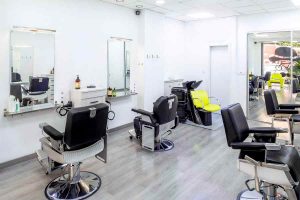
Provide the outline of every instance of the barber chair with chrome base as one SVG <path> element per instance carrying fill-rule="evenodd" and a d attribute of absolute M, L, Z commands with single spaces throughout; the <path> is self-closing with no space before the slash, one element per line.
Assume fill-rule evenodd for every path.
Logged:
<path fill-rule="evenodd" d="M 99 176 L 93 173 L 80 171 L 80 165 L 82 161 L 90 157 L 95 156 L 100 160 L 106 162 L 107 144 L 107 138 L 106 134 L 108 114 L 108 107 L 105 103 L 92 106 L 76 108 L 72 109 L 68 112 L 65 130 L 64 134 L 58 131 L 50 125 L 44 124 L 40 125 L 44 132 L 47 136 L 40 139 L 41 143 L 41 150 L 37 151 L 39 161 L 46 170 L 46 173 L 51 173 L 58 169 L 62 169 L 67 172 L 67 173 L 51 181 L 45 189 L 45 194 L 47 198 L 52 200 L 69 199 L 84 199 L 95 193 L 101 187 L 101 180 Z"/>
<path fill-rule="evenodd" d="M 293 144 L 294 137 L 294 133 L 293 129 L 294 123 L 300 122 L 300 117 L 299 112 L 300 104 L 279 104 L 278 101 L 275 90 L 271 89 L 273 90 L 268 90 L 264 92 L 265 103 L 266 107 L 267 113 L 272 119 L 272 126 L 274 126 L 274 121 L 286 121 L 288 124 L 290 136 L 290 138 L 287 142 L 289 143 L 287 144 Z"/>
<path fill-rule="evenodd" d="M 177 128 L 178 120 L 177 112 L 176 112 L 178 104 L 178 98 L 174 95 L 169 96 L 163 96 L 158 99 L 154 102 L 153 112 L 146 111 L 141 109 L 132 109 L 133 112 L 140 114 L 140 116 L 135 117 L 134 122 L 134 129 L 129 131 L 130 139 L 136 138 L 140 143 L 142 147 L 148 150 L 153 151 L 166 151 L 170 150 L 174 147 L 174 143 L 171 141 L 166 139 L 165 137 L 171 134 L 173 129 Z"/>
<path fill-rule="evenodd" d="M 228 146 L 234 149 L 240 150 L 238 162 L 238 169 L 243 172 L 249 175 L 252 178 L 245 182 L 248 189 L 239 193 L 237 200 L 244 200 L 248 199 L 257 200 L 300 200 L 300 188 L 299 184 L 300 178 L 300 158 L 296 149 L 292 146 L 284 146 L 278 145 L 269 140 L 254 140 L 247 142 L 246 139 L 249 135 L 249 129 L 245 122 L 241 122 L 240 119 L 244 119 L 243 111 L 239 104 L 234 104 L 222 109 L 221 112 L 225 129 Z M 272 134 L 279 132 L 274 127 L 266 127 L 269 129 L 269 134 L 268 132 L 260 134 L 272 137 Z M 251 182 L 254 182 L 254 187 L 249 186 Z"/>

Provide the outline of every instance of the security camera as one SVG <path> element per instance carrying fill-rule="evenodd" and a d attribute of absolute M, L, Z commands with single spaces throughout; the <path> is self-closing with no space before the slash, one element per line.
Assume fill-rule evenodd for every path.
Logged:
<path fill-rule="evenodd" d="M 135 13 L 137 16 L 141 14 L 141 10 L 136 10 Z"/>

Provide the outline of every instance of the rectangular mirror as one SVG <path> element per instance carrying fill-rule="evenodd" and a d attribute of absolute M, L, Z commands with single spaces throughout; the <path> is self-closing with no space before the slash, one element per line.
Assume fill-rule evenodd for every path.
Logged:
<path fill-rule="evenodd" d="M 12 114 L 16 113 L 31 112 L 29 111 L 44 109 L 54 107 L 54 79 L 55 57 L 55 31 L 51 30 L 22 27 L 15 27 L 11 30 L 10 37 L 10 94 L 7 112 Z"/>
<path fill-rule="evenodd" d="M 131 42 L 133 42 L 129 39 L 117 38 L 111 38 L 108 42 L 108 88 L 110 88 L 115 89 L 117 93 L 127 95 L 127 93 L 130 93 L 130 78 L 131 56 Z"/>
<path fill-rule="evenodd" d="M 275 90 L 277 99 L 279 103 L 291 103 L 296 100 L 293 96 L 292 85 L 293 80 L 300 78 L 300 70 L 299 72 L 295 70 L 295 63 L 292 58 L 297 57 L 298 47 L 291 44 L 297 44 L 292 38 L 292 31 L 282 31 L 280 32 L 274 32 L 252 33 L 248 33 L 248 81 L 248 96 L 248 118 L 252 120 L 263 122 L 271 123 L 271 116 L 267 116 L 266 105 L 264 95 L 264 91 L 272 89 Z"/>

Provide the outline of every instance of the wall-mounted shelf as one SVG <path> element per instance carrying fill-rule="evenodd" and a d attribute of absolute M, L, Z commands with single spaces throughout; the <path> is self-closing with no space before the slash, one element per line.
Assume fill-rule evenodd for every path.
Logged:
<path fill-rule="evenodd" d="M 6 110 L 4 110 L 4 117 L 6 117 L 20 115 L 33 112 L 37 112 L 38 111 L 51 109 L 55 108 L 55 105 L 53 104 L 48 103 L 48 104 L 35 105 L 26 107 L 21 107 L 21 108 L 20 112 L 9 112 Z"/>
<path fill-rule="evenodd" d="M 124 98 L 129 97 L 135 95 L 139 94 L 138 93 L 132 92 L 117 92 L 117 95 L 113 97 L 108 97 L 107 95 L 106 99 L 108 100 L 112 100 Z"/>

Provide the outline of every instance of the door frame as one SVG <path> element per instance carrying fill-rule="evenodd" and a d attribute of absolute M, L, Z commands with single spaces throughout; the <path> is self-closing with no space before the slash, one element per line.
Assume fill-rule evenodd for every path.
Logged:
<path fill-rule="evenodd" d="M 212 57 L 211 52 L 212 48 L 217 47 L 227 47 L 228 54 L 229 58 L 229 65 L 231 68 L 232 70 L 233 64 L 231 50 L 231 45 L 227 42 L 223 42 L 225 43 L 214 43 L 209 45 L 209 92 L 208 90 L 209 96 L 211 96 L 212 88 L 212 70 L 211 63 L 212 65 L 211 59 Z M 230 82 L 230 86 L 231 88 L 231 84 Z M 231 89 L 229 92 L 231 93 Z"/>

